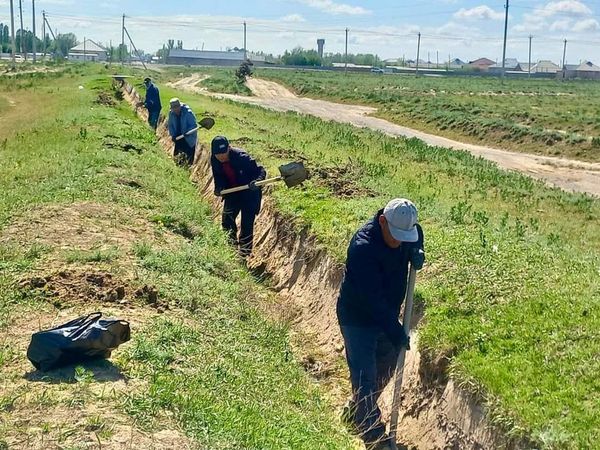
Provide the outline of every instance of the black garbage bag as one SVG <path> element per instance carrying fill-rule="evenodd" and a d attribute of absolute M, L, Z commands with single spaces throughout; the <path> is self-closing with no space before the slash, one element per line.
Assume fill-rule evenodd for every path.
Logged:
<path fill-rule="evenodd" d="M 76 319 L 52 329 L 38 332 L 32 335 L 31 341 L 27 351 L 27 356 L 36 369 L 46 371 L 66 365 L 82 362 L 87 360 L 110 357 L 112 350 L 130 339 L 130 327 L 127 321 L 111 318 L 101 319 L 103 313 L 97 312 Z"/>

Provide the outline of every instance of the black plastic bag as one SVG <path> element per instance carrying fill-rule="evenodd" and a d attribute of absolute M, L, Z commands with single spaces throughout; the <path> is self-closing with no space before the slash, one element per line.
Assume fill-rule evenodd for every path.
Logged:
<path fill-rule="evenodd" d="M 27 356 L 36 369 L 46 371 L 63 366 L 93 359 L 110 357 L 111 351 L 130 339 L 130 328 L 128 322 L 116 319 L 101 319 L 103 313 L 97 312 L 76 319 L 52 329 L 38 332 L 32 335 L 31 341 L 27 351 Z"/>

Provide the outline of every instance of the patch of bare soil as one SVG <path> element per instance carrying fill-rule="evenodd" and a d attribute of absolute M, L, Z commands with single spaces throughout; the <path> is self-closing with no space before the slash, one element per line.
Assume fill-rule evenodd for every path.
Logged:
<path fill-rule="evenodd" d="M 96 99 L 95 103 L 105 106 L 113 107 L 117 104 L 113 95 L 111 92 L 103 91 L 101 91 L 98 95 L 97 99 Z"/>
<path fill-rule="evenodd" d="M 75 269 L 77 270 L 63 270 L 44 276 L 34 276 L 20 281 L 19 286 L 24 294 L 31 293 L 51 299 L 54 306 L 60 308 L 75 302 L 87 303 L 92 302 L 110 303 L 128 306 L 132 306 L 134 303 L 146 305 L 156 308 L 161 313 L 169 306 L 160 300 L 156 287 L 146 285 L 139 287 L 135 287 L 130 280 L 122 279 L 110 273 L 101 271 Z"/>
<path fill-rule="evenodd" d="M 30 247 L 36 245 L 49 246 L 52 250 L 75 251 L 89 251 L 116 248 L 124 252 L 123 258 L 130 258 L 133 245 L 141 241 L 149 242 L 159 247 L 173 248 L 184 241 L 174 233 L 160 231 L 155 225 L 127 208 L 91 202 L 79 202 L 65 205 L 49 205 L 36 209 L 17 219 L 0 233 L 0 243 L 15 246 Z M 64 260 L 54 251 L 45 259 L 45 267 L 64 266 Z"/>
<path fill-rule="evenodd" d="M 144 150 L 144 149 L 135 145 L 125 141 L 120 137 L 112 135 L 106 135 L 103 140 L 103 146 L 108 149 L 117 149 L 126 152 L 132 151 L 138 153 L 136 154 L 141 154 Z"/>
<path fill-rule="evenodd" d="M 316 168 L 311 170 L 311 179 L 318 185 L 328 188 L 336 197 L 345 198 L 368 197 L 376 197 L 377 193 L 370 189 L 360 186 L 356 180 L 361 177 L 360 170 L 350 162 L 344 166 L 337 166 Z"/>

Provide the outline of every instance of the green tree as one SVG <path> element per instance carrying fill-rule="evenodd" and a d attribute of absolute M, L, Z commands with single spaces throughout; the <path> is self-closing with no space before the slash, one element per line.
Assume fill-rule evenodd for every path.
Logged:
<path fill-rule="evenodd" d="M 51 50 L 61 56 L 66 57 L 68 54 L 70 49 L 74 47 L 78 44 L 77 37 L 72 33 L 68 33 L 64 34 L 60 34 L 56 36 L 56 40 L 52 41 Z"/>
<path fill-rule="evenodd" d="M 286 65 L 311 66 L 322 66 L 322 60 L 318 54 L 315 50 L 306 50 L 301 47 L 296 47 L 290 52 L 286 50 L 284 54 L 281 58 L 282 63 Z"/>

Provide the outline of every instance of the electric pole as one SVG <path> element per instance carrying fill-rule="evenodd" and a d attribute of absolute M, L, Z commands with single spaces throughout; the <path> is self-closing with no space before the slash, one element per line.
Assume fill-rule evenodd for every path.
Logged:
<path fill-rule="evenodd" d="M 532 40 L 533 36 L 531 34 L 529 37 L 529 61 L 528 78 L 532 77 L 531 76 L 531 72 L 532 56 Z"/>
<path fill-rule="evenodd" d="M 24 26 L 23 23 L 22 2 L 22 0 L 19 0 L 19 4 L 20 22 L 20 29 L 19 33 L 20 39 L 20 51 L 26 61 L 26 52 L 24 55 L 23 30 Z"/>
<path fill-rule="evenodd" d="M 36 26 L 35 17 L 36 19 L 35 10 L 35 0 L 32 0 L 32 17 L 33 37 L 32 43 L 33 57 L 33 61 L 35 64 L 36 60 L 36 53 L 37 49 L 36 42 Z"/>
<path fill-rule="evenodd" d="M 14 7 L 13 0 L 10 0 L 11 23 L 11 27 L 12 49 L 12 58 L 13 68 L 15 64 L 16 46 L 15 34 L 14 23 Z"/>
<path fill-rule="evenodd" d="M 125 47 L 125 14 L 123 14 L 122 19 L 122 39 L 121 46 L 119 51 L 120 61 L 123 66 L 124 61 L 125 57 L 124 59 L 123 51 Z"/>
<path fill-rule="evenodd" d="M 349 30 L 347 27 L 345 30 L 345 74 L 347 74 L 348 58 L 348 38 Z"/>
<path fill-rule="evenodd" d="M 436 69 L 439 69 L 439 51 L 436 51 Z"/>
<path fill-rule="evenodd" d="M 419 31 L 418 36 L 417 57 L 416 62 L 416 71 L 415 73 L 417 77 L 419 72 L 419 67 L 420 49 L 421 38 L 421 34 Z"/>
<path fill-rule="evenodd" d="M 244 60 L 247 60 L 247 24 L 245 20 L 243 24 L 244 28 Z"/>
<path fill-rule="evenodd" d="M 563 59 L 563 79 L 567 78 L 566 77 L 566 55 L 567 43 L 567 39 L 564 40 Z"/>
<path fill-rule="evenodd" d="M 508 24 L 509 10 L 509 0 L 506 0 L 505 11 L 505 18 L 504 37 L 503 46 L 502 67 L 502 78 L 506 77 L 505 76 L 506 51 L 507 41 Z"/>
<path fill-rule="evenodd" d="M 42 45 L 44 58 L 45 60 L 46 54 L 46 27 L 45 10 L 43 10 L 42 13 L 43 18 L 42 27 Z"/>

